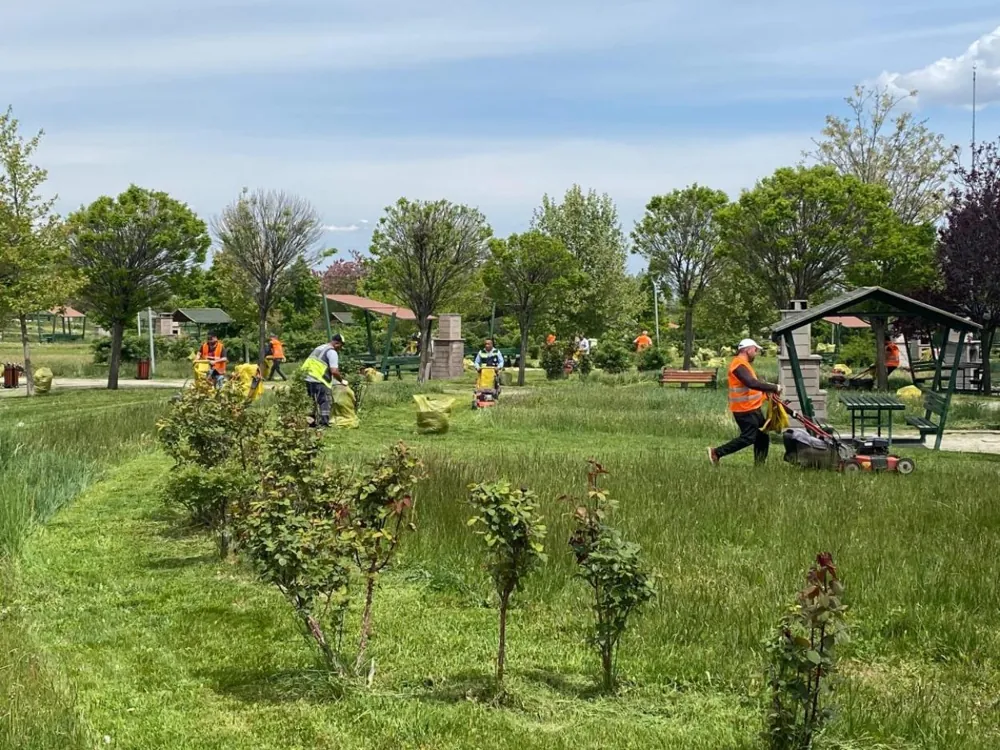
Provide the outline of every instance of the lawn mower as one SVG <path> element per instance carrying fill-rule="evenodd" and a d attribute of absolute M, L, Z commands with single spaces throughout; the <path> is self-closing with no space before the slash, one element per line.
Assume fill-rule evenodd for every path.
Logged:
<path fill-rule="evenodd" d="M 834 430 L 827 431 L 816 422 L 795 410 L 786 402 L 774 399 L 785 408 L 790 416 L 802 424 L 804 428 L 791 428 L 784 431 L 785 461 L 804 467 L 832 469 L 848 473 L 861 472 L 894 472 L 907 475 L 914 471 L 916 465 L 912 459 L 889 454 L 889 440 L 879 437 L 866 438 L 857 448 L 842 440 Z"/>
<path fill-rule="evenodd" d="M 501 389 L 500 374 L 497 368 L 484 366 L 478 371 L 472 405 L 473 409 L 484 408 L 494 406 L 498 402 Z"/>

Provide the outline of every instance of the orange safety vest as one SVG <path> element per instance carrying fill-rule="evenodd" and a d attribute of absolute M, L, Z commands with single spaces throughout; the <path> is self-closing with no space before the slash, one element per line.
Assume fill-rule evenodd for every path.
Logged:
<path fill-rule="evenodd" d="M 747 357 L 740 354 L 731 361 L 728 370 L 729 410 L 734 413 L 748 413 L 759 409 L 763 406 L 765 399 L 765 394 L 760 391 L 752 390 L 744 385 L 736 376 L 737 367 L 745 366 L 755 379 L 757 376 Z"/>
<path fill-rule="evenodd" d="M 899 367 L 900 363 L 900 352 L 899 347 L 892 341 L 886 343 L 885 355 L 885 362 L 887 367 Z"/>
<path fill-rule="evenodd" d="M 223 353 L 223 345 L 221 340 L 217 342 L 213 352 L 209 355 L 209 346 L 207 342 L 202 343 L 199 355 L 199 359 L 207 360 L 210 356 L 217 359 L 222 357 Z M 218 374 L 225 374 L 226 370 L 226 362 L 213 362 L 212 367 Z"/>
<path fill-rule="evenodd" d="M 283 344 L 276 338 L 271 338 L 270 341 L 272 349 L 271 356 L 273 360 L 284 360 Z"/>
<path fill-rule="evenodd" d="M 641 351 L 652 346 L 653 342 L 651 338 L 648 336 L 641 335 L 635 339 L 634 343 L 637 351 Z"/>

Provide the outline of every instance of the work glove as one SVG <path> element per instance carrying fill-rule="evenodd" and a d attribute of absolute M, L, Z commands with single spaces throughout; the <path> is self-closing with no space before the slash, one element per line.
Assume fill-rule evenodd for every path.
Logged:
<path fill-rule="evenodd" d="M 784 390 L 783 386 L 781 384 L 777 384 L 777 395 L 780 396 L 783 394 Z"/>

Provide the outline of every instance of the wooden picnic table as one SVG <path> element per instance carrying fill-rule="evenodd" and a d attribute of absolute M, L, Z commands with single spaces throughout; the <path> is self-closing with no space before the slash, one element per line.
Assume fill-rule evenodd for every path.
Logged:
<path fill-rule="evenodd" d="M 882 437 L 883 427 L 887 430 L 887 438 L 891 446 L 894 412 L 904 412 L 907 406 L 899 399 L 893 395 L 881 394 L 862 394 L 853 393 L 840 395 L 840 401 L 851 414 L 851 437 L 853 441 L 863 440 L 865 436 L 865 427 L 875 428 L 877 437 Z"/>

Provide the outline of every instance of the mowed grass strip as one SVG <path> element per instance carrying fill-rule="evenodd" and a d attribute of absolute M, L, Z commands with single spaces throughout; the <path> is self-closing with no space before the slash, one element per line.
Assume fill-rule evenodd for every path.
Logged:
<path fill-rule="evenodd" d="M 802 582 L 802 573 L 819 550 L 832 550 L 846 581 L 853 631 L 830 739 L 840 748 L 992 748 L 1000 745 L 998 635 L 992 619 L 1000 608 L 1000 514 L 995 486 L 1000 464 L 994 457 L 945 455 L 912 448 L 919 469 L 910 477 L 803 472 L 781 463 L 779 445 L 767 468 L 754 469 L 750 455 L 736 456 L 712 470 L 703 448 L 732 436 L 723 393 L 567 384 L 520 392 L 511 388 L 497 408 L 473 412 L 460 385 L 435 386 L 457 397 L 451 431 L 440 436 L 415 436 L 411 383 L 382 383 L 371 390 L 362 430 L 327 433 L 331 460 L 353 464 L 401 437 L 419 447 L 432 476 L 419 492 L 417 533 L 404 548 L 400 568 L 385 578 L 376 606 L 375 679 L 371 689 L 333 684 L 323 676 L 283 600 L 240 566 L 216 561 L 211 541 L 185 533 L 180 517 L 161 506 L 156 485 L 170 463 L 158 457 L 140 457 L 61 514 L 29 547 L 22 590 L 33 620 L 33 637 L 75 686 L 90 732 L 127 748 L 357 747 L 758 748 L 763 670 L 762 640 Z M 595 696 L 597 660 L 583 645 L 589 607 L 565 545 L 571 504 L 559 497 L 584 490 L 585 458 L 600 459 L 612 473 L 607 487 L 621 502 L 618 521 L 659 574 L 659 598 L 628 635 L 621 656 L 627 688 L 619 699 Z M 509 659 L 513 704 L 495 709 L 479 701 L 492 673 L 496 623 L 478 544 L 466 527 L 468 483 L 505 477 L 539 491 L 550 528 L 550 564 L 531 580 L 512 614 Z"/>

